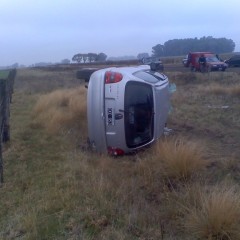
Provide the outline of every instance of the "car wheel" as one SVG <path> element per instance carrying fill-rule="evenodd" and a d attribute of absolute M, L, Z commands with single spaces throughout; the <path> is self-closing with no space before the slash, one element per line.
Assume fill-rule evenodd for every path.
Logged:
<path fill-rule="evenodd" d="M 99 69 L 91 68 L 85 68 L 87 69 L 82 69 L 77 71 L 76 76 L 78 79 L 82 79 L 86 81 L 84 82 L 88 82 L 90 78 L 91 74 L 97 70 Z"/>
<path fill-rule="evenodd" d="M 156 63 L 152 63 L 151 62 L 150 67 L 152 71 L 156 71 L 157 69 Z"/>

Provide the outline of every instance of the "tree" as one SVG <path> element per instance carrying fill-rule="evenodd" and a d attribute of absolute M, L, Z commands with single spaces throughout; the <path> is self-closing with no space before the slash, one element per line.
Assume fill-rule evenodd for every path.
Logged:
<path fill-rule="evenodd" d="M 190 52 L 203 51 L 207 51 L 217 53 L 224 53 L 233 52 L 235 48 L 235 44 L 232 39 L 220 38 L 214 38 L 211 36 L 205 37 L 200 38 L 174 39 L 166 41 L 163 45 L 159 44 L 158 44 L 152 48 L 153 50 L 153 56 L 177 56 L 184 55 Z"/>
<path fill-rule="evenodd" d="M 95 62 L 97 58 L 97 54 L 95 53 L 88 53 L 87 56 L 89 62 Z"/>
<path fill-rule="evenodd" d="M 140 60 L 144 58 L 148 58 L 149 56 L 149 54 L 147 53 L 139 53 L 137 56 L 138 59 Z"/>
<path fill-rule="evenodd" d="M 82 55 L 82 59 L 85 64 L 88 59 L 88 54 L 82 54 L 81 57 Z"/>
<path fill-rule="evenodd" d="M 159 57 L 164 56 L 164 46 L 160 44 L 155 45 L 157 46 L 152 47 L 152 54 L 153 52 L 152 56 L 155 57 Z"/>
<path fill-rule="evenodd" d="M 107 55 L 103 53 L 99 53 L 97 56 L 96 61 L 103 62 L 101 61 L 106 61 L 107 57 Z"/>
<path fill-rule="evenodd" d="M 72 61 L 75 61 L 79 63 L 83 62 L 86 63 L 87 61 L 90 62 L 101 61 L 105 61 L 107 57 L 107 55 L 103 53 L 96 54 L 96 53 L 81 54 L 79 53 L 80 54 L 75 54 L 72 59 Z"/>
<path fill-rule="evenodd" d="M 75 61 L 79 63 L 81 62 L 83 58 L 82 54 L 78 53 L 80 54 L 76 54 L 72 57 L 72 61 Z"/>
<path fill-rule="evenodd" d="M 68 59 L 64 59 L 60 62 L 63 64 L 70 64 L 70 60 Z"/>
<path fill-rule="evenodd" d="M 17 63 L 15 63 L 10 66 L 13 68 L 18 68 L 19 66 L 19 64 Z"/>

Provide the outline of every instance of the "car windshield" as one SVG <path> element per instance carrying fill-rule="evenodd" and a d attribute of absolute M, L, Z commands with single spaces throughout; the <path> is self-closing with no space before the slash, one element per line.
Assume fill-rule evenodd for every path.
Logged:
<path fill-rule="evenodd" d="M 209 62 L 220 62 L 220 61 L 217 57 L 213 56 L 209 56 L 211 57 L 206 57 L 206 61 Z"/>
<path fill-rule="evenodd" d="M 156 83 L 160 81 L 164 81 L 166 78 L 165 76 L 160 73 L 151 71 L 140 71 L 133 73 L 133 75 L 147 82 L 152 83 Z"/>
<path fill-rule="evenodd" d="M 153 139 L 153 123 L 154 119 L 153 106 L 153 92 L 152 88 L 149 84 L 136 82 L 134 81 L 129 81 L 126 85 L 125 93 L 124 106 L 124 110 L 125 114 L 124 114 L 126 145 L 130 148 L 138 147 L 147 143 Z"/>

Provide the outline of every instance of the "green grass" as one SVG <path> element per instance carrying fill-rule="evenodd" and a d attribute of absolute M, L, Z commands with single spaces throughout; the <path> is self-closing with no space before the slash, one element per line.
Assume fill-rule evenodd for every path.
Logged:
<path fill-rule="evenodd" d="M 172 97 L 173 110 L 169 117 L 168 127 L 174 128 L 174 135 L 165 137 L 151 148 L 136 155 L 119 158 L 112 158 L 87 151 L 85 147 L 86 139 L 86 126 L 84 92 L 77 90 L 84 85 L 76 79 L 74 70 L 56 71 L 33 69 L 18 70 L 11 109 L 11 141 L 5 145 L 3 150 L 5 183 L 0 189 L 0 239 L 134 239 L 165 239 L 169 240 L 222 239 L 239 239 L 236 229 L 240 229 L 239 216 L 239 183 L 240 179 L 239 153 L 240 131 L 239 114 L 240 99 L 237 94 L 223 90 L 216 93 L 216 89 L 233 88 L 238 85 L 239 75 L 230 72 L 206 75 L 187 73 L 166 73 L 177 86 L 177 90 Z M 226 104 L 230 108 L 218 108 Z M 66 118 L 63 113 L 68 113 L 70 117 Z M 228 222 L 224 220 L 228 213 Z"/>
<path fill-rule="evenodd" d="M 9 75 L 9 71 L 7 70 L 0 70 L 0 79 L 6 79 L 8 76 Z"/>

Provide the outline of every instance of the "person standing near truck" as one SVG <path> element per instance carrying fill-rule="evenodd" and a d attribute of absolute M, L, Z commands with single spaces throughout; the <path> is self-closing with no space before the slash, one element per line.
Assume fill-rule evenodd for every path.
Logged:
<path fill-rule="evenodd" d="M 203 54 L 199 57 L 198 64 L 199 62 L 199 67 L 201 72 L 205 72 L 206 70 L 206 58 Z"/>

